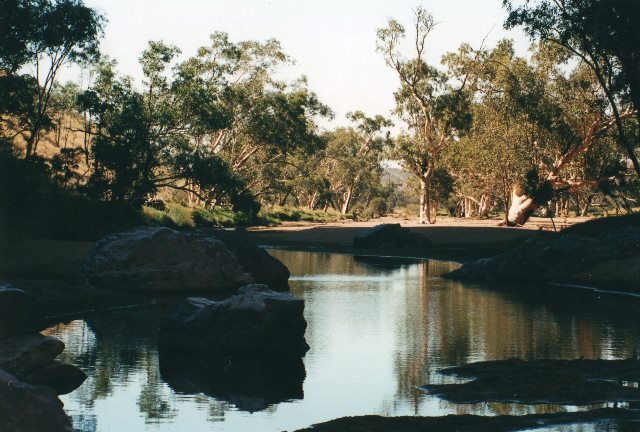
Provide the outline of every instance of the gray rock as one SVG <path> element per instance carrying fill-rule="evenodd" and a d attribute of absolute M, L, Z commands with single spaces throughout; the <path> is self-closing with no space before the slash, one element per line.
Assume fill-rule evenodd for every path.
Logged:
<path fill-rule="evenodd" d="M 63 342 L 55 338 L 43 336 L 39 334 L 26 335 L 15 336 L 0 341 L 0 367 L 10 373 L 22 379 L 33 371 L 48 365 L 63 351 L 65 346 Z"/>
<path fill-rule="evenodd" d="M 189 298 L 163 320 L 160 331 L 160 349 L 166 351 L 197 352 L 219 357 L 245 357 L 260 356 L 270 358 L 303 356 L 309 348 L 304 337 L 307 323 L 304 318 L 304 301 L 291 295 L 272 291 L 263 285 L 248 285 L 240 289 L 237 294 L 223 301 L 214 301 L 203 298 Z"/>
<path fill-rule="evenodd" d="M 252 275 L 256 283 L 269 285 L 273 289 L 287 289 L 290 273 L 286 266 L 278 260 L 259 247 L 240 230 L 231 231 L 223 230 L 215 230 L 212 234 L 223 242 L 236 256 L 241 266 Z"/>
<path fill-rule="evenodd" d="M 354 248 L 369 249 L 386 249 L 409 248 L 428 248 L 431 244 L 430 240 L 418 233 L 415 233 L 408 229 L 403 227 L 399 224 L 380 224 L 370 229 L 363 234 L 354 238 L 353 242 Z"/>
<path fill-rule="evenodd" d="M 602 264 L 629 259 L 640 255 L 640 227 L 629 226 L 590 237 L 567 234 L 553 240 L 530 239 L 512 250 L 496 256 L 466 263 L 458 269 L 445 275 L 446 278 L 493 281 L 514 281 L 541 282 L 545 281 L 564 282 L 579 282 L 596 267 L 607 267 Z M 607 276 L 599 275 L 604 280 L 609 279 L 613 281 L 620 275 L 612 274 Z"/>
<path fill-rule="evenodd" d="M 69 419 L 64 412 L 62 403 L 56 396 L 53 390 L 46 387 L 36 386 L 19 381 L 16 377 L 5 371 L 0 370 L 0 431 L 33 432 L 74 432 Z"/>
<path fill-rule="evenodd" d="M 187 234 L 163 227 L 141 227 L 125 232 L 111 235 L 101 239 L 87 255 L 83 268 L 85 276 L 90 284 L 99 288 L 147 292 L 177 293 L 204 292 L 214 293 L 232 290 L 240 286 L 253 282 L 253 278 L 240 265 L 234 254 L 219 240 L 214 237 L 205 237 Z"/>
<path fill-rule="evenodd" d="M 45 328 L 43 315 L 32 297 L 24 291 L 16 288 L 9 284 L 4 283 L 0 283 L 0 340 L 12 336 L 37 332 Z"/>
<path fill-rule="evenodd" d="M 51 388 L 59 395 L 67 394 L 80 387 L 87 377 L 83 371 L 74 365 L 67 364 L 58 360 L 54 361 L 43 367 L 33 370 L 25 376 L 24 381 L 30 384 L 41 385 Z"/>

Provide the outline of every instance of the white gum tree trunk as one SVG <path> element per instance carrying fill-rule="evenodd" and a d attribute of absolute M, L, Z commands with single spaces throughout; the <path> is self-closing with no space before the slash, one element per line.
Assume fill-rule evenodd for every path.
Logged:
<path fill-rule="evenodd" d="M 523 195 L 520 186 L 513 187 L 511 198 L 511 202 L 507 218 L 507 226 L 521 226 L 529 219 L 535 209 L 533 199 L 525 195 Z"/>

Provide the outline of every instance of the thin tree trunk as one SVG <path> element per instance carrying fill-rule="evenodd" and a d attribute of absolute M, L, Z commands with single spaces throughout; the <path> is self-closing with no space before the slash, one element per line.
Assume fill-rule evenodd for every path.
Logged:
<path fill-rule="evenodd" d="M 419 223 L 422 224 L 426 223 L 426 212 L 427 184 L 425 179 L 421 178 L 420 181 L 420 198 L 419 196 L 420 201 L 419 205 L 420 217 Z"/>
<path fill-rule="evenodd" d="M 353 186 L 349 186 L 347 190 L 341 211 L 342 214 L 347 214 L 350 204 L 350 202 L 352 198 Z"/>

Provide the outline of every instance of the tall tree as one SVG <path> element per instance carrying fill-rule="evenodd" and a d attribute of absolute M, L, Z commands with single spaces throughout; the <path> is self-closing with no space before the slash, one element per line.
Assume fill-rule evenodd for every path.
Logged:
<path fill-rule="evenodd" d="M 523 225 L 536 208 L 546 205 L 557 194 L 586 187 L 594 187 L 612 175 L 611 167 L 618 163 L 618 152 L 610 154 L 607 163 L 600 163 L 600 169 L 587 169 L 588 155 L 599 141 L 606 139 L 607 131 L 616 123 L 607 109 L 606 97 L 592 74 L 583 64 L 568 72 L 561 65 L 567 58 L 564 49 L 547 43 L 534 47 L 532 61 L 515 56 L 510 42 L 504 40 L 493 50 L 480 53 L 479 60 L 473 68 L 473 86 L 476 90 L 475 109 L 477 115 L 471 133 L 457 145 L 463 149 L 474 149 L 466 155 L 466 172 L 474 171 L 475 175 L 483 175 L 479 180 L 482 184 L 500 186 L 506 210 L 506 224 L 511 225 Z M 470 64 L 470 58 L 451 57 L 452 62 L 461 66 L 461 71 Z M 624 111 L 620 117 L 630 116 L 631 112 Z M 512 193 L 507 197 L 508 188 Z"/>
<path fill-rule="evenodd" d="M 630 95 L 639 120 L 640 116 L 640 19 L 640 3 L 632 0 L 545 0 L 517 2 L 512 0 L 502 0 L 510 14 L 505 24 L 507 28 L 522 26 L 529 36 L 535 39 L 539 38 L 562 46 L 590 67 L 606 96 L 613 114 L 620 144 L 633 164 L 636 172 L 640 175 L 640 163 L 636 154 L 637 144 L 628 136 L 623 124 L 626 94 Z"/>
<path fill-rule="evenodd" d="M 25 158 L 29 159 L 36 154 L 40 133 L 52 126 L 50 115 L 50 101 L 59 71 L 67 63 L 85 63 L 99 57 L 98 46 L 104 20 L 97 11 L 84 5 L 81 0 L 11 0 L 3 3 L 0 19 L 0 66 L 3 70 L 0 74 L 4 80 L 13 79 L 14 83 L 20 80 L 24 83 L 28 83 L 32 101 L 27 115 L 23 117 L 24 124 L 20 125 L 26 132 L 26 145 Z M 20 75 L 19 70 L 25 66 L 33 70 L 31 75 Z"/>
<path fill-rule="evenodd" d="M 379 29 L 377 33 L 377 50 L 384 55 L 388 65 L 395 71 L 400 81 L 400 88 L 396 93 L 396 113 L 407 123 L 412 133 L 399 139 L 395 147 L 394 156 L 401 160 L 404 167 L 419 179 L 420 185 L 420 223 L 434 222 L 431 218 L 431 207 L 429 190 L 431 178 L 438 165 L 440 156 L 444 148 L 460 131 L 468 126 L 470 120 L 468 95 L 464 91 L 466 80 L 462 81 L 458 88 L 453 88 L 447 75 L 425 61 L 426 40 L 436 25 L 433 16 L 422 7 L 418 7 L 414 12 L 414 22 L 412 35 L 414 50 L 413 57 L 406 59 L 400 52 L 400 44 L 408 32 L 398 21 L 391 19 L 385 28 Z"/>

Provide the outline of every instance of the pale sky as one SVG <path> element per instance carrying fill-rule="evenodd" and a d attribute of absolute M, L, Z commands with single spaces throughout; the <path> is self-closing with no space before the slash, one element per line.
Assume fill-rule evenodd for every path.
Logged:
<path fill-rule="evenodd" d="M 360 109 L 371 115 L 380 114 L 389 116 L 394 104 L 393 93 L 398 86 L 398 80 L 375 49 L 376 29 L 385 25 L 389 18 L 395 18 L 408 28 L 412 22 L 412 9 L 419 3 L 405 0 L 326 0 L 319 1 L 295 0 L 165 0 L 146 1 L 137 0 L 85 0 L 86 4 L 101 11 L 108 20 L 102 45 L 102 52 L 118 61 L 118 71 L 138 79 L 141 75 L 138 59 L 149 40 L 161 40 L 178 45 L 184 58 L 194 55 L 197 48 L 208 43 L 208 36 L 215 31 L 228 32 L 233 41 L 279 39 L 286 53 L 296 61 L 296 66 L 282 73 L 289 77 L 307 75 L 310 87 L 336 114 L 335 122 L 323 126 L 346 125 L 345 113 Z M 515 38 L 518 51 L 524 53 L 528 45 L 527 39 L 518 32 L 506 32 L 502 27 L 505 16 L 500 0 L 426 0 L 421 3 L 439 22 L 428 43 L 428 59 L 437 64 L 444 53 L 455 50 L 464 41 L 477 48 L 486 34 L 492 31 L 485 44 L 490 47 L 504 37 Z"/>

